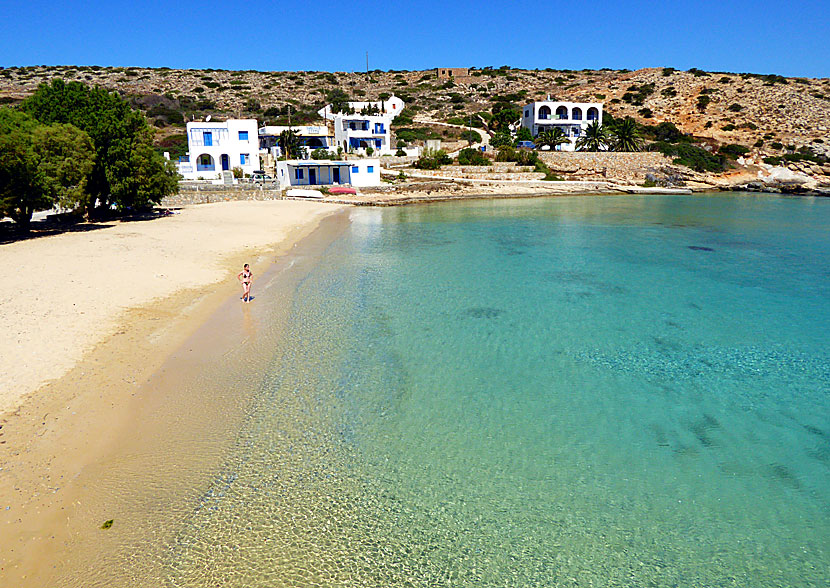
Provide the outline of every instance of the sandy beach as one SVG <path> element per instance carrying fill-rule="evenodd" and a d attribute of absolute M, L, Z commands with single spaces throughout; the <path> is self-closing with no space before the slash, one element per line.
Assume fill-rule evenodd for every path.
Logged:
<path fill-rule="evenodd" d="M 124 313 L 129 309 L 145 306 L 186 290 L 194 291 L 170 303 L 170 313 L 186 310 L 214 285 L 224 283 L 235 286 L 236 266 L 249 259 L 256 272 L 256 265 L 272 258 L 274 253 L 311 231 L 319 219 L 337 209 L 303 202 L 266 201 L 221 203 L 183 208 L 171 216 L 145 221 L 105 223 L 103 228 L 11 243 L 0 246 L 0 267 L 4 276 L 0 286 L 0 414 L 14 410 L 25 397 L 47 382 L 62 376 L 95 345 L 124 330 Z"/>
<path fill-rule="evenodd" d="M 0 264 L 6 276 L 0 285 L 0 326 L 0 485 L 0 585 L 39 586 L 63 563 L 94 569 L 102 538 L 86 534 L 100 515 L 94 504 L 113 504 L 113 497 L 99 492 L 117 478 L 133 489 L 123 497 L 140 503 L 166 487 L 170 501 L 196 486 L 196 463 L 208 464 L 231 429 L 224 426 L 204 430 L 204 422 L 230 422 L 241 408 L 215 399 L 208 403 L 179 385 L 179 378 L 202 371 L 249 337 L 261 314 L 286 311 L 241 303 L 236 275 L 244 261 L 251 264 L 255 277 L 253 292 L 282 281 L 280 272 L 296 263 L 290 253 L 328 217 L 333 219 L 344 208 L 305 202 L 267 201 L 218 203 L 181 208 L 171 215 L 143 221 L 112 222 L 95 229 L 15 242 L 0 246 Z M 152 456 L 162 454 L 169 460 L 161 470 Z M 58 554 L 73 544 L 71 561 Z"/>

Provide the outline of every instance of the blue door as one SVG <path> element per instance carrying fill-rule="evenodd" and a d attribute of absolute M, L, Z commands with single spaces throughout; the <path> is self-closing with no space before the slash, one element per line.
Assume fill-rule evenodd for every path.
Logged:
<path fill-rule="evenodd" d="M 309 169 L 309 184 L 312 185 L 316 185 L 316 170 L 314 169 Z"/>
<path fill-rule="evenodd" d="M 229 161 L 229 157 L 226 153 L 221 155 L 221 159 L 222 171 L 226 171 L 230 169 Z"/>
<path fill-rule="evenodd" d="M 204 146 L 212 146 L 212 132 L 203 132 L 203 142 Z"/>
<path fill-rule="evenodd" d="M 339 167 L 336 167 L 332 169 L 332 178 L 333 183 L 338 184 L 340 183 L 340 171 Z"/>

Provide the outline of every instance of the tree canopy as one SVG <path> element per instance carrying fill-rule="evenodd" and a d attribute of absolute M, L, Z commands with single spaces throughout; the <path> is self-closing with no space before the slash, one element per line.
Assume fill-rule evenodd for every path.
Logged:
<path fill-rule="evenodd" d="M 0 108 L 0 152 L 3 156 L 0 160 L 0 216 L 7 215 L 25 230 L 29 225 L 33 212 L 57 206 L 64 208 L 74 208 L 84 205 L 88 197 L 86 186 L 88 176 L 93 167 L 95 155 L 90 137 L 84 132 L 71 125 L 66 124 L 44 125 L 23 112 Z"/>
<path fill-rule="evenodd" d="M 114 205 L 120 210 L 143 208 L 178 190 L 177 175 L 173 164 L 154 151 L 151 145 L 152 131 L 141 113 L 134 110 L 121 97 L 102 88 L 91 88 L 79 82 L 67 82 L 57 79 L 48 84 L 44 83 L 22 105 L 23 110 L 44 124 L 70 124 L 85 132 L 91 139 L 95 153 L 94 163 L 86 179 L 86 191 L 89 196 L 86 202 L 87 211 L 92 213 L 94 206 L 107 207 Z"/>

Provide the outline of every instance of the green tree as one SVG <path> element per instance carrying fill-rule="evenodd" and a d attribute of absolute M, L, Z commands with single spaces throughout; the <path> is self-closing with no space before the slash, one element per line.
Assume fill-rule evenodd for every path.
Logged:
<path fill-rule="evenodd" d="M 459 165 L 472 166 L 489 166 L 491 163 L 489 159 L 480 151 L 474 148 L 464 148 L 459 153 L 457 158 Z"/>
<path fill-rule="evenodd" d="M 640 151 L 641 145 L 640 131 L 636 122 L 632 117 L 627 117 L 621 121 L 618 121 L 615 125 L 612 132 L 612 141 L 614 151 L 623 151 L 627 152 Z"/>
<path fill-rule="evenodd" d="M 354 111 L 349 105 L 349 97 L 346 92 L 339 88 L 332 89 L 326 93 L 326 99 L 331 104 L 331 113 L 343 113 L 347 114 L 354 113 Z"/>
<path fill-rule="evenodd" d="M 611 141 L 608 130 L 605 125 L 601 125 L 595 120 L 586 128 L 584 133 L 579 138 L 576 143 L 576 149 L 580 151 L 589 151 L 594 152 L 607 150 Z"/>
<path fill-rule="evenodd" d="M 49 84 L 43 83 L 22 106 L 25 111 L 44 124 L 72 124 L 88 134 L 95 147 L 95 162 L 87 178 L 88 204 L 87 210 L 91 215 L 96 202 L 103 208 L 114 204 L 120 210 L 145 207 L 158 202 L 167 194 L 175 193 L 178 189 L 177 176 L 173 167 L 151 148 L 152 131 L 141 113 L 134 110 L 119 96 L 102 88 L 91 88 L 79 82 L 65 82 L 56 78 Z M 137 180 L 131 177 L 136 171 L 132 166 L 140 162 L 142 178 Z M 147 191 L 148 184 L 162 188 L 166 192 L 152 193 Z"/>
<path fill-rule="evenodd" d="M 516 137 L 516 143 L 523 141 L 533 141 L 533 137 L 531 132 L 529 128 L 524 127 L 520 127 L 517 132 Z"/>
<path fill-rule="evenodd" d="M 70 125 L 44 125 L 22 112 L 0 108 L 0 151 L 3 155 L 0 159 L 0 213 L 10 216 L 24 230 L 28 229 L 32 215 L 35 211 L 51 208 L 55 203 L 65 208 L 74 208 L 85 203 L 88 198 L 85 188 L 88 175 L 93 166 L 94 153 L 89 135 Z"/>
<path fill-rule="evenodd" d="M 520 120 L 521 114 L 519 109 L 513 104 L 506 102 L 498 102 L 492 108 L 492 116 L 488 122 L 488 130 L 495 132 L 509 132 L 510 125 Z"/>
<path fill-rule="evenodd" d="M 492 147 L 497 148 L 508 145 L 511 146 L 513 145 L 513 141 L 512 137 L 508 131 L 499 131 L 494 134 L 491 139 L 490 143 Z"/>
<path fill-rule="evenodd" d="M 419 159 L 413 164 L 417 169 L 433 170 L 437 170 L 443 165 L 448 165 L 452 163 L 452 160 L 443 149 L 435 150 L 425 149 Z"/>
<path fill-rule="evenodd" d="M 95 149 L 91 139 L 88 134 L 70 124 L 58 124 L 54 125 L 38 125 L 33 132 L 33 140 L 34 152 L 37 158 L 43 192 L 50 201 L 65 209 L 87 208 L 90 196 L 86 188 L 88 178 L 94 166 Z"/>
<path fill-rule="evenodd" d="M 569 139 L 562 129 L 556 126 L 553 130 L 546 130 L 542 132 L 536 137 L 535 144 L 537 148 L 548 146 L 551 150 L 555 150 L 560 145 L 569 143 Z"/>
<path fill-rule="evenodd" d="M 9 216 L 24 230 L 28 229 L 31 216 L 35 210 L 51 207 L 51 202 L 41 189 L 38 168 L 31 133 L 37 123 L 22 113 L 5 109 L 0 109 L 0 183 L 0 216 Z"/>
<path fill-rule="evenodd" d="M 302 157 L 302 149 L 300 145 L 299 138 L 293 130 L 289 129 L 280 133 L 279 140 L 279 144 L 283 154 L 286 159 L 297 159 Z"/>

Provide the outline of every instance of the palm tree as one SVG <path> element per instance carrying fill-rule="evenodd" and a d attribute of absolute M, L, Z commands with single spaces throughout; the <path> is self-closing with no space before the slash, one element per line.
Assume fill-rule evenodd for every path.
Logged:
<path fill-rule="evenodd" d="M 599 124 L 599 121 L 595 120 L 585 129 L 585 131 L 576 142 L 576 149 L 580 151 L 590 151 L 594 152 L 607 150 L 611 141 L 606 126 Z"/>
<path fill-rule="evenodd" d="M 614 126 L 613 133 L 613 147 L 614 151 L 640 151 L 641 145 L 640 132 L 637 124 L 630 116 L 619 122 Z"/>
<path fill-rule="evenodd" d="M 569 139 L 560 127 L 556 127 L 552 130 L 546 130 L 539 133 L 535 140 L 535 144 L 538 149 L 544 146 L 549 146 L 551 150 L 555 150 L 561 144 L 569 143 Z"/>

